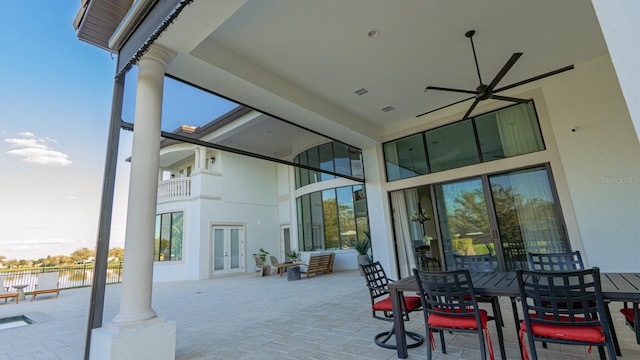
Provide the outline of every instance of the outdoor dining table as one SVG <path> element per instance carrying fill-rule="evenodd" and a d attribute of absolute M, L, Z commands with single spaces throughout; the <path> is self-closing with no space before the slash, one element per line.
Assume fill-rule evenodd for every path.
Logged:
<path fill-rule="evenodd" d="M 519 295 L 518 283 L 516 272 L 493 272 L 489 273 L 471 273 L 475 295 L 492 296 L 505 296 L 510 298 L 517 330 L 520 325 L 517 310 L 516 299 Z M 636 303 L 640 303 L 640 273 L 601 273 L 601 281 L 602 293 L 605 300 Z M 401 314 L 400 293 L 405 292 L 417 292 L 418 288 L 415 277 L 411 276 L 389 284 L 393 313 L 398 358 L 408 358 L 404 324 Z M 619 347 L 615 352 L 620 353 Z"/>

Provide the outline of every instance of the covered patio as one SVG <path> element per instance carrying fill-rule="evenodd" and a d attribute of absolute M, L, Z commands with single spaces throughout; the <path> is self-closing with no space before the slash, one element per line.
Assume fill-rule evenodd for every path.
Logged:
<path fill-rule="evenodd" d="M 99 249 L 108 247 L 112 182 L 120 128 L 134 129 L 128 208 L 125 270 L 119 312 L 89 322 L 94 329 L 91 350 L 95 358 L 117 359 L 112 351 L 137 348 L 145 341 L 144 355 L 173 359 L 172 343 L 181 314 L 157 315 L 152 253 L 157 200 L 160 136 L 168 137 L 163 111 L 165 80 L 171 78 L 342 143 L 363 159 L 356 177 L 349 169 L 347 178 L 364 185 L 368 214 L 361 217 L 369 228 L 373 255 L 395 278 L 408 276 L 413 266 L 411 252 L 436 239 L 444 268 L 449 268 L 453 252 L 473 253 L 481 250 L 497 254 L 498 271 L 523 267 L 523 233 L 529 238 L 524 245 L 582 251 L 586 267 L 597 266 L 606 271 L 638 272 L 635 218 L 640 208 L 639 120 L 637 71 L 632 59 L 638 58 L 637 4 L 629 1 L 612 4 L 599 0 L 470 3 L 411 1 L 399 6 L 385 2 L 352 1 L 348 3 L 283 1 L 96 1 L 83 1 L 76 22 L 79 38 L 117 54 L 112 122 L 105 175 Z M 297 170 L 325 172 L 320 161 L 298 161 L 300 156 L 325 142 L 265 129 L 248 120 L 239 131 L 222 141 L 206 142 L 173 135 L 173 139 L 212 149 L 272 161 L 272 210 L 264 220 L 250 212 L 234 221 L 246 225 L 246 234 L 260 234 L 266 223 L 276 232 L 278 225 L 291 226 L 290 246 L 297 248 L 310 238 L 320 240 L 317 249 L 324 250 L 325 237 L 301 208 L 306 195 L 320 195 L 316 184 L 295 183 Z M 509 185 L 530 189 L 544 183 L 544 201 L 532 201 L 528 215 L 513 221 L 497 206 L 500 193 L 510 195 Z M 455 191 L 471 200 L 458 209 L 479 208 L 483 220 L 472 226 L 452 226 L 457 198 L 444 196 Z M 133 119 L 122 118 L 124 78 L 137 89 Z M 289 138 L 286 149 L 266 158 L 256 139 L 276 141 L 275 134 Z M 188 247 L 184 261 L 210 256 L 209 244 Z M 203 331 L 231 331 L 237 323 L 213 318 Z M 484 139 L 479 132 L 481 118 L 494 117 L 491 135 Z M 507 123 L 512 103 L 528 107 L 526 119 L 519 115 Z M 507 148 L 524 143 L 529 134 L 536 144 L 513 152 Z M 270 305 L 274 288 L 253 295 Z M 192 279 L 204 279 L 209 275 L 204 266 L 191 273 Z M 537 200 L 528 192 L 503 199 Z M 233 184 L 226 189 L 253 189 L 252 184 Z M 536 181 L 516 180 L 524 172 Z M 114 18 L 109 16 L 115 8 L 125 11 Z M 513 124 L 528 131 L 506 131 Z M 398 230 L 410 223 L 418 231 Z M 205 226 L 221 217 L 203 218 Z M 100 284 L 93 289 L 98 300 L 102 290 Z M 102 315 L 100 305 L 88 313 Z M 476 48 L 467 38 L 475 32 Z M 194 162 L 202 169 L 204 155 Z M 201 212 L 194 212 L 191 219 L 202 219 Z M 321 309 L 331 300 L 316 303 Z M 305 294 L 310 307 L 316 302 Z M 234 342 L 236 354 L 243 345 Z M 369 326 L 359 323 L 361 333 Z M 205 123 L 189 122 L 195 128 Z M 229 171 L 218 174 L 229 179 Z M 268 325 L 259 332 L 269 334 Z M 346 163 L 354 161 L 348 153 Z"/>

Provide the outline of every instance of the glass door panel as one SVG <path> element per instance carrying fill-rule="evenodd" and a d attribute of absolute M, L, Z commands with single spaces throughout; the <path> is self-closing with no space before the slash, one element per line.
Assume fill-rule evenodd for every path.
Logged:
<path fill-rule="evenodd" d="M 214 264 L 213 269 L 214 271 L 218 270 L 222 270 L 224 267 L 224 231 L 221 229 L 214 229 Z"/>
<path fill-rule="evenodd" d="M 484 194 L 482 179 L 479 177 L 451 183 L 435 185 L 436 201 L 443 249 L 447 269 L 453 269 L 453 254 L 468 255 L 478 255 L 490 253 L 495 257 L 495 251 L 487 206 Z M 497 262 L 493 261 L 495 265 L 497 269 Z"/>
<path fill-rule="evenodd" d="M 240 268 L 240 229 L 236 228 L 232 228 L 230 231 L 230 269 L 236 269 Z"/>
<path fill-rule="evenodd" d="M 559 217 L 552 190 L 548 173 L 545 167 L 530 169 L 489 176 L 492 197 L 506 270 L 511 271 L 528 268 L 526 261 L 526 252 L 562 252 L 569 251 L 568 242 Z"/>

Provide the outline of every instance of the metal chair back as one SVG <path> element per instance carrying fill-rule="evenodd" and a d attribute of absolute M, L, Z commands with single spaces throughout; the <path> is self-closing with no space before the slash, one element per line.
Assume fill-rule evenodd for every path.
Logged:
<path fill-rule="evenodd" d="M 578 251 L 572 251 L 574 252 L 550 253 L 528 253 L 527 256 L 529 266 L 529 270 L 546 271 L 568 271 L 585 269 L 580 252 Z"/>
<path fill-rule="evenodd" d="M 466 269 L 470 272 L 491 272 L 496 271 L 491 254 L 475 255 L 465 255 L 453 254 L 453 266 L 455 270 L 459 270 Z"/>

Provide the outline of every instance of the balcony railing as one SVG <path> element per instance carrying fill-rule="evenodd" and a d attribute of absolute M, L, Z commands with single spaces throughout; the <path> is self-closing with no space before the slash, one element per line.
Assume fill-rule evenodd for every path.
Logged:
<path fill-rule="evenodd" d="M 191 177 L 184 177 L 182 178 L 178 178 L 162 181 L 158 183 L 158 201 L 186 199 L 191 196 Z"/>

